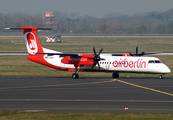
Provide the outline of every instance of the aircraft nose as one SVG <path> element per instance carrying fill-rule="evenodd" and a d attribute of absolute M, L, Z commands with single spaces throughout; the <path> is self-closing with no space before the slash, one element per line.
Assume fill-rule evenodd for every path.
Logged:
<path fill-rule="evenodd" d="M 172 71 L 165 65 L 162 69 L 162 73 L 170 73 Z"/>

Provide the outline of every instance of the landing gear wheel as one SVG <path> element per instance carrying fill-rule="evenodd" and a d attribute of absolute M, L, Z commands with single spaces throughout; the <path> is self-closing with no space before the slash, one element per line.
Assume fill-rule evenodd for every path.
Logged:
<path fill-rule="evenodd" d="M 72 76 L 73 79 L 79 78 L 79 74 L 77 73 L 73 73 Z"/>
<path fill-rule="evenodd" d="M 119 78 L 119 74 L 115 72 L 112 74 L 113 79 L 114 78 Z"/>
<path fill-rule="evenodd" d="M 162 75 L 159 76 L 160 79 L 164 79 L 164 76 Z"/>
<path fill-rule="evenodd" d="M 159 77 L 160 79 L 164 79 L 164 74 L 161 73 Z"/>

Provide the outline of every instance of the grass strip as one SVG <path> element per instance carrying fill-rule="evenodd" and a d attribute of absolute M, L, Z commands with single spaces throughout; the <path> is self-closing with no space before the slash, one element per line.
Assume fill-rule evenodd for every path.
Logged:
<path fill-rule="evenodd" d="M 150 113 L 139 114 L 131 113 L 133 114 L 128 113 L 122 114 L 104 113 L 75 113 L 77 114 L 71 113 L 1 113 L 0 115 L 0 119 L 3 120 L 169 120 L 173 119 L 173 114 L 148 114 Z"/>

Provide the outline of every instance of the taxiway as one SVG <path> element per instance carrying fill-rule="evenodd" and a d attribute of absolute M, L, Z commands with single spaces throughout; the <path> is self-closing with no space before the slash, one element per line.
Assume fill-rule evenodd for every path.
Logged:
<path fill-rule="evenodd" d="M 114 79 L 110 78 L 95 78 L 91 77 L 91 78 L 80 77 L 80 79 L 76 79 L 61 77 L 0 77 L 0 112 L 36 112 L 59 113 L 173 113 L 173 78 L 167 78 L 163 79 L 155 78 L 138 78 L 140 77 Z M 125 110 L 126 107 L 129 110 Z"/>

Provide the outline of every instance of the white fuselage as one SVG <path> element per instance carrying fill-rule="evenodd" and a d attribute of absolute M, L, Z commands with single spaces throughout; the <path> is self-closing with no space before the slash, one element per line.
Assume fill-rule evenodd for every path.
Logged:
<path fill-rule="evenodd" d="M 121 56 L 113 56 L 110 54 L 102 53 L 104 54 L 100 54 L 100 57 L 106 59 L 104 60 L 100 60 L 99 62 L 101 70 L 102 71 L 107 72 L 105 71 L 116 72 L 124 72 L 141 73 L 152 73 L 156 74 L 165 73 L 169 73 L 171 72 L 169 68 L 157 58 L 155 57 L 139 57 Z M 45 54 L 44 57 L 45 61 L 46 61 L 51 64 L 55 66 L 57 66 L 63 69 L 67 68 L 72 69 L 74 69 L 75 68 L 73 64 L 65 64 L 60 61 L 64 58 L 59 56 L 61 55 L 55 55 L 49 56 Z M 92 68 L 91 67 L 90 65 L 85 65 L 80 67 L 80 69 L 84 71 L 88 71 Z M 94 69 L 95 71 L 99 70 L 98 65 L 97 65 L 93 68 L 92 72 Z M 54 52 L 55 54 L 55 51 L 50 51 L 49 49 L 45 49 L 44 47 L 44 51 L 47 52 Z"/>

